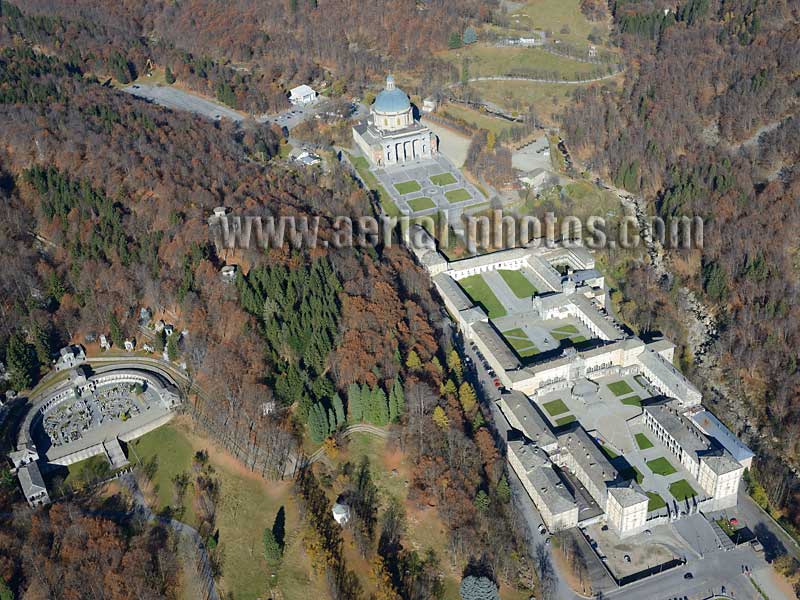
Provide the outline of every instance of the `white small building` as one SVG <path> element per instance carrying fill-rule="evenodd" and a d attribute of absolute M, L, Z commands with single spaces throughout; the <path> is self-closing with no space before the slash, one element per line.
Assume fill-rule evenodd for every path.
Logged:
<path fill-rule="evenodd" d="M 143 349 L 145 352 L 152 353 L 156 350 L 155 349 L 153 345 L 149 343 L 144 343 L 143 345 Z"/>
<path fill-rule="evenodd" d="M 104 334 L 100 334 L 100 345 L 101 349 L 106 350 L 110 349 L 111 347 L 111 343 L 109 339 Z"/>
<path fill-rule="evenodd" d="M 57 371 L 69 369 L 85 361 L 86 358 L 83 349 L 79 346 L 68 346 L 61 349 L 55 365 Z"/>
<path fill-rule="evenodd" d="M 124 342 L 124 347 L 127 353 L 128 352 L 133 352 L 135 349 L 135 340 L 130 339 L 126 339 Z"/>
<path fill-rule="evenodd" d="M 350 508 L 348 505 L 341 502 L 336 502 L 333 506 L 332 511 L 333 517 L 336 522 L 341 526 L 343 526 L 349 522 L 350 518 Z"/>
<path fill-rule="evenodd" d="M 163 328 L 164 333 L 167 337 L 171 337 L 173 335 L 174 331 L 174 326 L 171 324 L 165 324 Z"/>
<path fill-rule="evenodd" d="M 165 327 L 165 322 L 162 320 L 158 320 L 155 324 L 154 330 L 158 333 L 159 333 L 163 331 Z"/>
<path fill-rule="evenodd" d="M 290 90 L 290 97 L 289 99 L 292 104 L 296 106 L 305 106 L 314 102 L 317 98 L 317 94 L 315 90 L 306 84 L 303 84 Z"/>
<path fill-rule="evenodd" d="M 237 269 L 235 265 L 226 265 L 221 268 L 221 276 L 224 281 L 232 281 L 236 278 Z"/>
<path fill-rule="evenodd" d="M 537 168 L 519 177 L 520 182 L 529 187 L 537 194 L 546 188 L 556 184 L 558 181 L 558 176 L 543 168 Z"/>
<path fill-rule="evenodd" d="M 312 166 L 321 162 L 321 158 L 317 155 L 304 150 L 295 159 L 297 162 L 306 166 Z"/>
<path fill-rule="evenodd" d="M 436 100 L 432 97 L 426 97 L 423 102 L 422 112 L 426 113 L 430 113 L 435 112 L 436 108 L 437 108 L 437 104 Z"/>
<path fill-rule="evenodd" d="M 227 212 L 227 207 L 221 206 L 213 208 L 213 216 L 219 218 L 226 216 Z"/>

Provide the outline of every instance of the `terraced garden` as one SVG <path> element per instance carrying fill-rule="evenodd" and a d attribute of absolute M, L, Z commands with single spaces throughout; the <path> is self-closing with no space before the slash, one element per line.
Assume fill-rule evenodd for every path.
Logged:
<path fill-rule="evenodd" d="M 528 337 L 522 329 L 517 328 L 502 333 L 507 342 L 517 353 L 522 358 L 527 358 L 538 354 L 540 351 Z"/>
<path fill-rule="evenodd" d="M 568 339 L 575 344 L 581 343 L 587 341 L 586 337 L 580 334 L 578 329 L 574 325 L 568 324 L 553 329 L 549 332 L 555 340 L 560 341 Z"/>

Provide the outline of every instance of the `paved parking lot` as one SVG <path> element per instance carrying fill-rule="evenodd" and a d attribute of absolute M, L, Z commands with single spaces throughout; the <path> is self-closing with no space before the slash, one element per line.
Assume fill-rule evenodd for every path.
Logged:
<path fill-rule="evenodd" d="M 228 107 L 216 102 L 174 87 L 145 84 L 134 84 L 123 88 L 123 91 L 171 109 L 176 110 L 189 111 L 213 120 L 227 119 L 239 123 L 245 118 L 242 114 Z"/>

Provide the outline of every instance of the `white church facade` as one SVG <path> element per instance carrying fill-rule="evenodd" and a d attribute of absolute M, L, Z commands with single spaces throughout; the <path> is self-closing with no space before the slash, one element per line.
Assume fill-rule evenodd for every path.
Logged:
<path fill-rule="evenodd" d="M 353 127 L 353 136 L 356 143 L 373 165 L 383 167 L 424 159 L 430 159 L 438 151 L 436 135 L 414 118 L 413 108 L 407 95 L 395 85 L 394 79 L 391 75 L 387 77 L 385 89 L 379 93 L 371 108 L 370 116 Z"/>

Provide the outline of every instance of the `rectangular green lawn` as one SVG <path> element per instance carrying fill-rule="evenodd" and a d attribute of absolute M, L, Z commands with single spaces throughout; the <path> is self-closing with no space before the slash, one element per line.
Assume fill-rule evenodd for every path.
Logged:
<path fill-rule="evenodd" d="M 652 442 L 648 439 L 646 435 L 641 433 L 636 433 L 635 438 L 636 442 L 640 450 L 645 450 L 653 447 Z"/>
<path fill-rule="evenodd" d="M 542 405 L 548 414 L 553 417 L 570 411 L 564 402 L 560 398 L 552 401 L 547 402 Z"/>
<path fill-rule="evenodd" d="M 529 298 L 537 294 L 538 290 L 533 285 L 520 271 L 500 269 L 498 272 L 505 282 L 511 289 L 514 294 L 519 298 Z"/>
<path fill-rule="evenodd" d="M 394 184 L 394 186 L 399 193 L 403 195 L 416 192 L 420 190 L 421 188 L 420 184 L 414 180 Z"/>
<path fill-rule="evenodd" d="M 613 394 L 618 397 L 627 395 L 633 393 L 633 390 L 628 383 L 623 380 L 621 380 L 607 385 Z"/>
<path fill-rule="evenodd" d="M 642 400 L 640 396 L 636 395 L 632 396 L 622 399 L 621 402 L 625 405 L 632 406 L 641 407 L 641 402 Z"/>
<path fill-rule="evenodd" d="M 654 511 L 666 507 L 666 503 L 660 495 L 656 493 L 652 492 L 645 492 L 649 499 L 648 507 L 648 511 Z"/>
<path fill-rule="evenodd" d="M 503 336 L 505 337 L 507 343 L 510 344 L 520 357 L 527 358 L 536 355 L 541 351 L 525 336 L 519 336 L 517 337 L 508 335 L 509 332 L 503 332 Z"/>
<path fill-rule="evenodd" d="M 458 181 L 451 173 L 441 173 L 443 174 L 434 175 L 430 177 L 430 181 L 434 184 L 440 186 L 444 186 L 454 184 Z"/>
<path fill-rule="evenodd" d="M 498 318 L 506 315 L 506 311 L 502 304 L 497 298 L 481 275 L 473 275 L 457 281 L 475 303 L 482 305 L 487 312 L 490 318 Z"/>
<path fill-rule="evenodd" d="M 679 501 L 686 500 L 684 499 L 696 496 L 696 492 L 686 480 L 682 479 L 671 484 L 669 488 L 670 493 Z"/>
<path fill-rule="evenodd" d="M 666 458 L 660 456 L 659 458 L 646 462 L 649 469 L 655 474 L 663 476 L 671 475 L 677 471 Z"/>
<path fill-rule="evenodd" d="M 567 415 L 567 416 L 560 418 L 556 420 L 556 425 L 558 426 L 562 426 L 576 421 L 576 417 L 572 415 Z"/>
<path fill-rule="evenodd" d="M 472 197 L 470 193 L 466 189 L 462 188 L 457 189 L 445 192 L 445 196 L 450 203 L 458 203 L 470 200 Z"/>
<path fill-rule="evenodd" d="M 435 207 L 435 204 L 431 198 L 427 197 L 421 197 L 419 198 L 415 198 L 407 201 L 410 208 L 414 211 L 418 211 L 430 209 Z"/>

